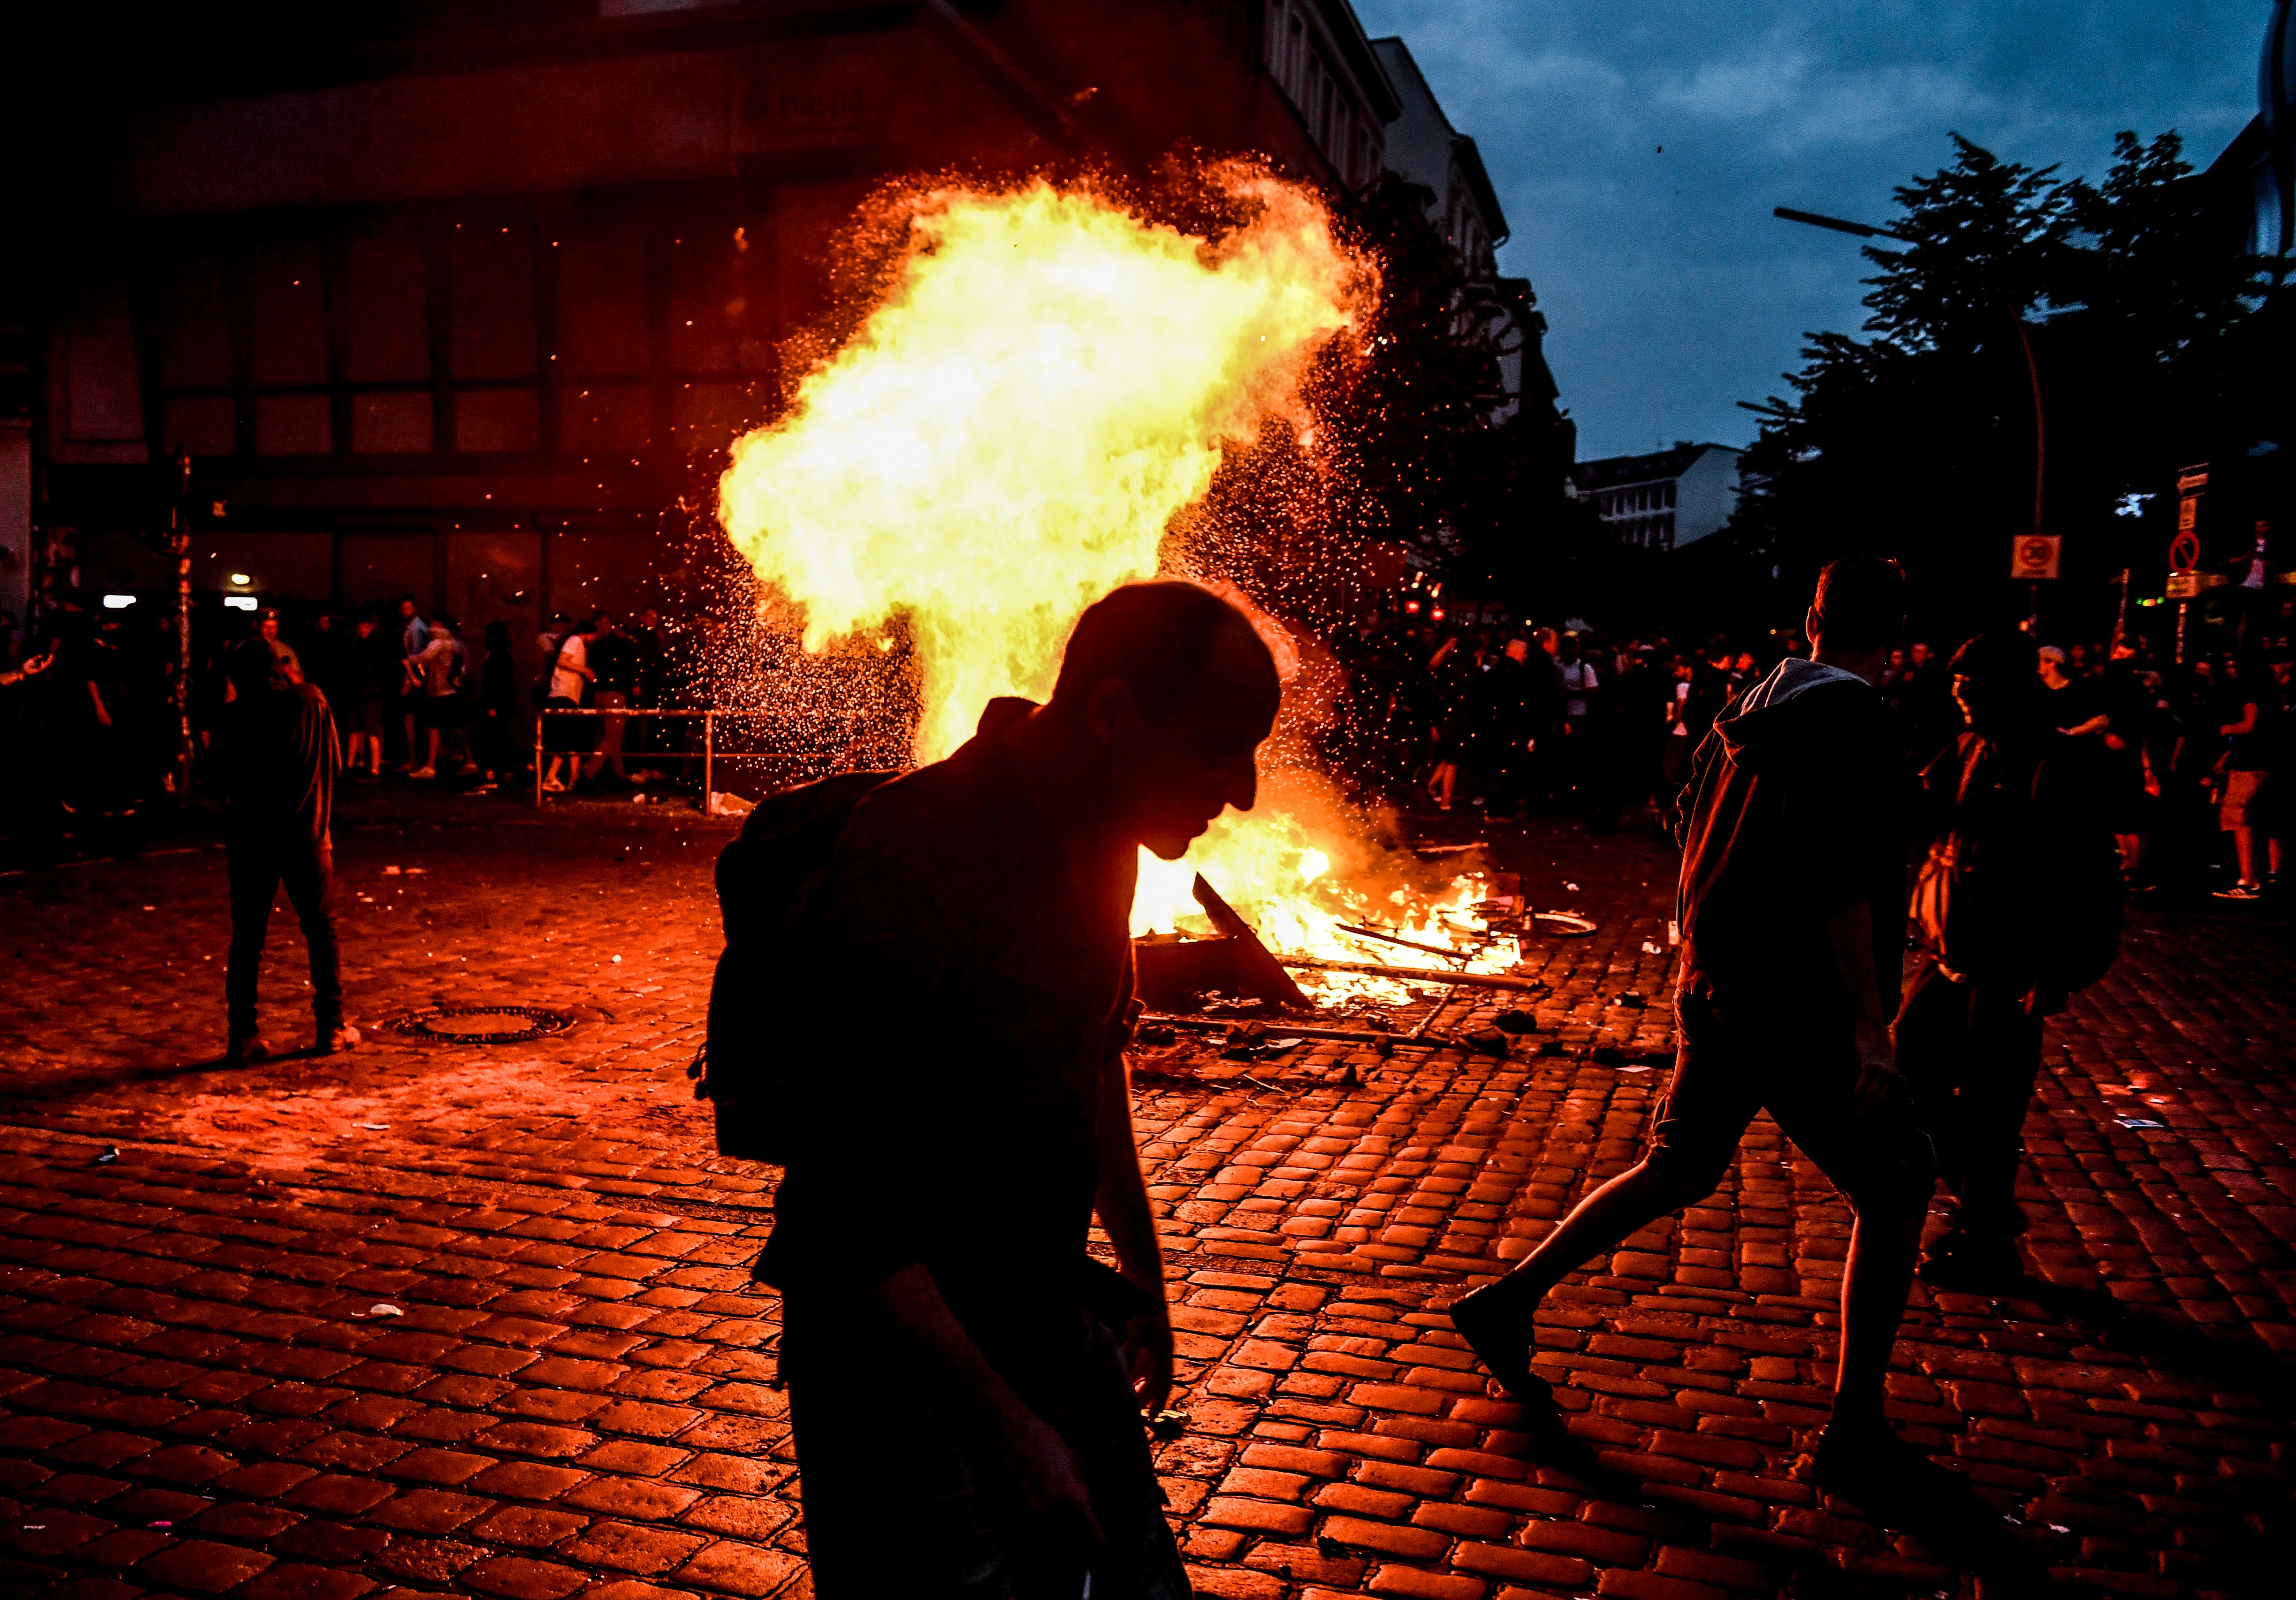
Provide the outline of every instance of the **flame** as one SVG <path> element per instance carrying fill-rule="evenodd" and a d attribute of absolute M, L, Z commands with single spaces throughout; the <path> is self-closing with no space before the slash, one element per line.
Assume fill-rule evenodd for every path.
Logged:
<path fill-rule="evenodd" d="M 1362 273 L 1334 242 L 1324 211 L 1306 191 L 1262 176 L 1235 181 L 1257 208 L 1252 221 L 1217 243 L 1145 223 L 1095 194 L 1037 184 L 1009 195 L 955 189 L 923 197 L 899 280 L 856 338 L 804 379 L 787 418 L 738 440 L 719 489 L 723 526 L 760 575 L 805 607 L 808 650 L 906 617 L 921 677 L 917 759 L 935 760 L 965 741 L 987 700 L 1009 693 L 1042 697 L 1068 630 L 1084 607 L 1120 583 L 1154 574 L 1167 521 L 1209 488 L 1226 442 L 1250 439 L 1262 417 L 1295 406 L 1299 372 L 1313 349 L 1355 322 L 1349 297 Z"/>
<path fill-rule="evenodd" d="M 1290 954 L 1431 970 L 1504 972 L 1518 957 L 1514 942 L 1487 938 L 1474 908 L 1485 899 L 1486 881 L 1478 872 L 1440 877 L 1406 855 L 1367 841 L 1363 824 L 1318 773 L 1292 767 L 1266 775 L 1261 802 L 1250 814 L 1227 813 L 1216 821 L 1180 862 L 1164 862 L 1143 851 L 1131 920 L 1133 935 L 1210 931 L 1192 887 L 1201 871 L 1272 948 Z M 1374 976 L 1303 970 L 1292 974 L 1311 995 L 1394 1001 L 1406 997 L 1400 984 Z M 1345 924 L 1380 928 L 1424 948 L 1409 948 L 1349 931 Z M 1447 961 L 1433 950 L 1455 951 L 1460 960 Z"/>
<path fill-rule="evenodd" d="M 936 760 L 968 738 L 987 701 L 1003 694 L 1044 697 L 1066 635 L 1085 606 L 1122 582 L 1154 574 L 1173 516 L 1203 497 L 1227 447 L 1248 441 L 1270 416 L 1300 417 L 1299 382 L 1310 356 L 1357 324 L 1375 275 L 1340 248 L 1314 195 L 1253 169 L 1232 166 L 1212 175 L 1246 217 L 1231 233 L 1209 240 L 1144 220 L 1095 193 L 1036 183 L 1005 193 L 951 186 L 908 198 L 907 240 L 885 293 L 855 335 L 802 379 L 785 417 L 736 441 L 719 488 L 721 523 L 767 586 L 802 608 L 808 652 L 853 638 L 888 646 L 905 628 L 917 678 L 916 759 Z M 1455 942 L 1443 915 L 1478 898 L 1474 882 L 1387 887 L 1360 827 L 1307 774 L 1293 774 L 1247 816 L 1225 816 L 1179 865 L 1144 856 L 1134 931 L 1168 930 L 1199 915 L 1189 887 L 1200 869 L 1275 948 L 1343 958 L 1432 964 L 1431 957 L 1349 938 L 1338 923 L 1372 921 L 1437 945 Z M 1367 992 L 1370 982 L 1333 979 L 1324 992 Z"/>

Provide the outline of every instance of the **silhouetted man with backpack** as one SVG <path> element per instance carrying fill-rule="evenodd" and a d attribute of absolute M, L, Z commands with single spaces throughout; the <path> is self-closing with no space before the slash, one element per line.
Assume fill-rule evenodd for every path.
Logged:
<path fill-rule="evenodd" d="M 1253 804 L 1256 748 L 1271 729 L 1281 688 L 1270 654 L 1242 612 L 1194 585 L 1154 582 L 1118 588 L 1078 620 L 1049 705 L 993 702 L 973 739 L 949 759 L 894 780 L 854 774 L 767 798 L 719 865 L 729 942 L 712 1000 L 708 1088 L 718 1105 L 721 1146 L 784 1161 L 775 1231 L 757 1270 L 785 1296 L 783 1350 L 816 1592 L 824 1600 L 857 1596 L 1052 1596 L 1112 1600 L 1184 1600 L 1188 1592 L 1146 1446 L 1142 1413 L 1161 1409 L 1171 1386 L 1171 1339 L 1158 1243 L 1135 1147 L 1122 1055 L 1135 1014 L 1128 918 L 1140 848 L 1173 859 L 1226 807 Z M 1091 1262 L 1084 1246 L 1095 1212 L 1115 1249 L 1121 1276 Z"/>
<path fill-rule="evenodd" d="M 2068 994 L 2103 976 L 2116 953 L 2122 914 L 2120 858 L 2091 766 L 2054 723 L 2036 669 L 2038 649 L 2029 636 L 2005 633 L 1970 639 L 1950 662 L 1950 694 L 1968 725 L 1923 771 L 1919 835 L 1930 845 L 1913 892 L 1916 956 L 1895 1030 L 1901 1065 L 1936 1146 L 1953 1213 L 1952 1224 L 1923 1253 L 1921 1276 L 1940 1286 L 1972 1289 L 2011 1287 L 2024 1275 L 2015 1243 L 2027 1221 L 2013 1197 L 2024 1118 L 2039 1068 L 2046 1016 L 2064 1010 Z"/>
<path fill-rule="evenodd" d="M 1718 717 L 1696 755 L 1683 808 L 1680 918 L 1684 945 L 1677 997 L 1678 1059 L 1643 1161 L 1587 1196 L 1509 1276 L 1454 1304 L 1450 1318 L 1495 1377 L 1524 1406 L 1530 1428 L 1554 1433 L 1562 1423 L 1547 1384 L 1530 1371 L 1529 1353 L 1538 1301 L 1569 1274 L 1653 1222 L 1715 1192 L 1754 1116 L 1765 1109 L 1844 1194 L 1857 1215 L 1843 1286 L 1842 1329 L 1833 1414 L 1810 1468 L 1818 1484 L 1873 1506 L 1949 1492 L 1958 1481 L 1896 1437 L 1883 1416 L 1883 1380 L 1909 1287 L 1934 1173 L 1933 1156 L 1896 1068 L 1889 1027 L 1898 1001 L 1906 907 L 1905 770 L 1897 720 L 1874 686 L 1902 628 L 1904 580 L 1895 562 L 1851 556 L 1824 570 L 1807 619 L 1815 659 L 1787 658 Z"/>

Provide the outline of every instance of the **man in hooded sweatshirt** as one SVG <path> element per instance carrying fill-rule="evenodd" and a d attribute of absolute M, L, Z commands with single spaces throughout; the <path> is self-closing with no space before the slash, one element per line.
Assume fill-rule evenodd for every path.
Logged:
<path fill-rule="evenodd" d="M 1764 1109 L 1845 1194 L 1857 1215 L 1843 1286 L 1842 1329 L 1833 1413 L 1809 1467 L 1820 1486 L 1873 1505 L 1945 1493 L 1958 1481 L 1898 1439 L 1883 1417 L 1883 1383 L 1934 1179 L 1934 1157 L 1896 1069 L 1890 1022 L 1897 1006 L 1906 911 L 1907 780 L 1897 721 L 1874 685 L 1902 629 L 1904 578 L 1893 561 L 1849 556 L 1824 569 L 1806 621 L 1815 659 L 1788 657 L 1718 718 L 1698 751 L 1683 803 L 1677 1065 L 1643 1162 L 1587 1195 L 1508 1276 L 1465 1297 L 1450 1309 L 1456 1326 L 1538 1430 L 1561 1427 L 1551 1391 L 1528 1365 L 1538 1303 L 1570 1272 L 1718 1188 L 1747 1126 Z"/>
<path fill-rule="evenodd" d="M 271 908 L 283 883 L 298 915 L 308 948 L 318 1054 L 352 1048 L 361 1037 L 344 1019 L 332 889 L 332 799 L 341 756 L 325 695 L 258 637 L 242 643 L 227 661 L 230 697 L 218 721 L 217 754 L 226 792 L 226 829 L 232 931 L 226 979 L 229 1065 L 263 1059 L 273 1052 L 258 1024 L 257 982 Z"/>

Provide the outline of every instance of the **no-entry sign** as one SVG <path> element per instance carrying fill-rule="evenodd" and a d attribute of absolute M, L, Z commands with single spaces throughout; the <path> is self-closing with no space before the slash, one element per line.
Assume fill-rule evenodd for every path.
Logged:
<path fill-rule="evenodd" d="M 2061 536 L 2045 535 L 2019 535 L 2013 539 L 2011 578 L 2018 581 L 2035 581 L 2056 578 L 2059 575 Z"/>

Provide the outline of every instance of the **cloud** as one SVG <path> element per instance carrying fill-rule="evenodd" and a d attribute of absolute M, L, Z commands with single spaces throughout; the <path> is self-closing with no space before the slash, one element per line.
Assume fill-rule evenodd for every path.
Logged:
<path fill-rule="evenodd" d="M 1769 213 L 1778 203 L 1881 222 L 1891 214 L 1893 188 L 1951 160 L 1948 132 L 1960 132 L 2011 160 L 2095 176 L 2109 162 L 2114 131 L 2179 129 L 2195 162 L 2210 160 L 2254 112 L 2255 61 L 2267 8 L 2259 0 L 1353 0 L 1368 32 L 1403 36 L 1457 129 L 1476 138 L 1513 231 L 1502 268 L 1530 278 L 1552 327 L 1546 350 L 1587 455 L 1624 453 L 1680 437 L 1743 442 L 1754 424 L 1734 403 L 1778 392 L 1810 329 L 1858 330 L 1868 267 L 1851 240 L 1779 223 Z"/>
<path fill-rule="evenodd" d="M 1917 62 L 1875 68 L 1838 68 L 1816 65 L 1807 53 L 1789 52 L 1702 64 L 1691 72 L 1669 74 L 1660 85 L 1657 103 L 1670 109 L 1724 122 L 1765 122 L 1760 136 L 1768 149 L 1784 155 L 1829 144 L 1867 144 L 1941 126 L 1956 119 L 1988 111 L 1991 102 L 1959 70 Z"/>

